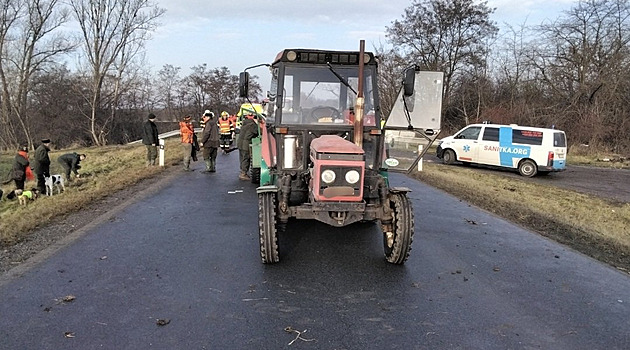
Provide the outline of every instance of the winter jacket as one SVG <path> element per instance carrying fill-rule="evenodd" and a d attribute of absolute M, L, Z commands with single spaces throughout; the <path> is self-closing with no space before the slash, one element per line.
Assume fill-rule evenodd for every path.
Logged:
<path fill-rule="evenodd" d="M 24 181 L 27 179 L 30 180 L 34 179 L 34 176 L 29 165 L 28 153 L 24 151 L 19 151 L 14 160 L 12 168 L 12 176 L 11 176 L 13 180 Z"/>
<path fill-rule="evenodd" d="M 42 144 L 36 149 L 33 161 L 33 171 L 37 174 L 42 174 L 45 176 L 49 176 L 50 163 L 50 159 L 48 153 L 51 150 L 43 144 Z"/>
<path fill-rule="evenodd" d="M 73 171 L 75 175 L 78 174 L 78 169 L 80 169 L 81 168 L 80 163 L 80 155 L 75 152 L 71 153 L 68 153 L 63 155 L 58 158 L 58 162 L 64 166 L 64 168 L 67 167 L 72 171 Z"/>
<path fill-rule="evenodd" d="M 221 135 L 222 134 L 230 134 L 234 131 L 235 127 L 231 119 L 227 118 L 225 119 L 221 117 L 217 123 L 219 127 Z"/>
<path fill-rule="evenodd" d="M 190 122 L 183 121 L 179 122 L 181 141 L 183 143 L 188 143 L 192 144 L 193 142 L 194 128 L 192 123 Z"/>
<path fill-rule="evenodd" d="M 258 124 L 252 119 L 247 118 L 243 120 L 237 143 L 238 148 L 244 150 L 248 150 L 252 139 L 258 136 Z"/>
<path fill-rule="evenodd" d="M 153 121 L 149 120 L 148 120 L 144 123 L 143 128 L 143 134 L 142 143 L 145 145 L 158 145 L 159 140 L 158 134 L 158 130 L 156 125 Z"/>
<path fill-rule="evenodd" d="M 201 142 L 203 144 L 203 148 L 219 148 L 219 130 L 215 119 L 211 118 L 206 122 L 202 133 Z"/>

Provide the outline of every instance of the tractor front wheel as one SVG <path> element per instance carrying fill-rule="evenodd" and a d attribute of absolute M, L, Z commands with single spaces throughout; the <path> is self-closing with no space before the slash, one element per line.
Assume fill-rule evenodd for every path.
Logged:
<path fill-rule="evenodd" d="M 390 232 L 384 230 L 384 245 L 385 257 L 388 262 L 395 264 L 403 264 L 408 259 L 412 244 L 414 231 L 414 218 L 413 209 L 410 201 L 405 193 L 396 193 L 390 195 L 390 201 L 389 205 L 393 212 L 393 218 Z"/>
<path fill-rule="evenodd" d="M 266 264 L 279 262 L 279 258 L 276 225 L 276 202 L 276 194 L 272 192 L 258 193 L 259 225 L 260 247 L 260 251 L 262 262 Z"/>

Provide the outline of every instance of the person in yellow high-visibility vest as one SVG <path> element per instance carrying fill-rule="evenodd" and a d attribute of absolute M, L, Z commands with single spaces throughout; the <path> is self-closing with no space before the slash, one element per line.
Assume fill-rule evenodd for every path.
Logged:
<path fill-rule="evenodd" d="M 220 146 L 224 154 L 227 154 L 231 146 L 235 129 L 235 125 L 233 121 L 229 116 L 228 112 L 223 111 L 217 123 L 219 127 L 220 139 Z"/>

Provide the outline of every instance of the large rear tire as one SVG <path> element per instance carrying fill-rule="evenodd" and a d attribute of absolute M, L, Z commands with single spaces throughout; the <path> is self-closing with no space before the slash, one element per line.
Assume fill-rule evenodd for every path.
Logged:
<path fill-rule="evenodd" d="M 260 255 L 261 253 L 262 262 L 266 264 L 273 263 L 277 263 L 279 260 L 276 224 L 276 209 L 275 204 L 276 194 L 272 192 L 258 193 L 259 221 Z"/>
<path fill-rule="evenodd" d="M 393 211 L 393 220 L 392 224 L 393 232 L 390 233 L 384 232 L 384 243 L 385 257 L 388 262 L 395 264 L 403 264 L 408 259 L 412 244 L 414 231 L 414 218 L 413 209 L 410 201 L 405 193 L 395 193 L 390 196 L 390 207 Z"/>

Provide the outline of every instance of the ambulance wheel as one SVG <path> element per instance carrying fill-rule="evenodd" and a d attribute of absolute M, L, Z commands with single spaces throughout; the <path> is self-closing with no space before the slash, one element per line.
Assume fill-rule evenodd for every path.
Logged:
<path fill-rule="evenodd" d="M 455 152 L 454 151 L 450 149 L 446 149 L 443 154 L 443 163 L 449 165 L 453 164 L 455 162 L 456 158 Z"/>
<path fill-rule="evenodd" d="M 259 168 L 252 168 L 251 171 L 251 182 L 255 184 L 259 184 L 260 182 L 261 169 Z"/>
<path fill-rule="evenodd" d="M 272 192 L 258 193 L 259 225 L 260 251 L 262 262 L 266 264 L 275 263 L 279 261 L 279 260 L 276 225 L 275 204 L 276 194 Z"/>
<path fill-rule="evenodd" d="M 531 160 L 528 159 L 521 161 L 518 168 L 519 173 L 523 176 L 528 177 L 532 177 L 536 175 L 537 173 L 537 167 L 535 163 Z"/>
<path fill-rule="evenodd" d="M 390 195 L 390 201 L 389 205 L 393 212 L 393 221 L 392 223 L 393 233 L 384 232 L 384 245 L 385 257 L 387 261 L 393 264 L 403 264 L 408 259 L 412 244 L 414 231 L 414 218 L 413 209 L 410 201 L 405 193 L 396 193 Z"/>

